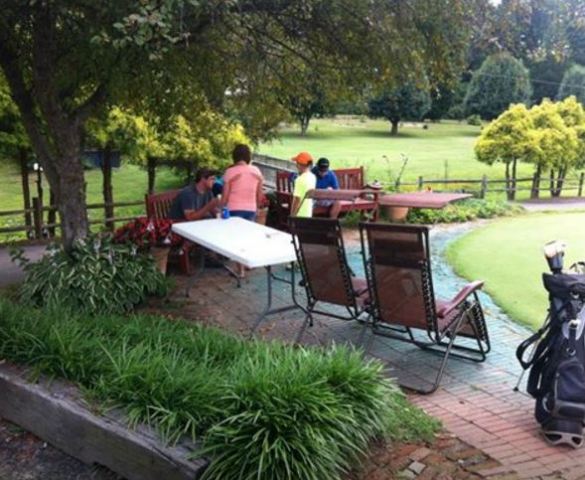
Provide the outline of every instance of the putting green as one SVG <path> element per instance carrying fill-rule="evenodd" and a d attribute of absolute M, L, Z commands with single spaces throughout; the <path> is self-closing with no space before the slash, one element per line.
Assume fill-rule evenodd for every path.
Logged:
<path fill-rule="evenodd" d="M 486 282 L 485 289 L 512 319 L 528 325 L 532 328 L 538 328 L 542 323 L 546 314 L 547 304 L 547 295 L 541 280 L 542 272 L 548 271 L 548 266 L 544 258 L 542 247 L 546 242 L 557 239 L 565 241 L 568 246 L 565 261 L 565 267 L 578 260 L 585 260 L 585 212 L 569 213 L 559 213 L 534 214 L 497 220 L 475 230 L 452 243 L 447 250 L 447 257 L 457 273 L 468 279 L 481 279 Z"/>

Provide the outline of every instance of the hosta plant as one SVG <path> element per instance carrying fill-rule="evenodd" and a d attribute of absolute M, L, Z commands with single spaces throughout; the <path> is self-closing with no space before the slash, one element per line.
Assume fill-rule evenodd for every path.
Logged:
<path fill-rule="evenodd" d="M 91 314 L 104 313 L 120 313 L 131 310 L 134 306 L 140 303 L 149 295 L 156 294 L 161 295 L 166 293 L 168 286 L 166 279 L 157 269 L 151 257 L 139 252 L 135 245 L 113 243 L 111 238 L 94 235 L 76 243 L 70 251 L 66 252 L 59 246 L 53 245 L 48 248 L 46 253 L 38 262 L 31 262 L 23 256 L 22 251 L 13 252 L 13 260 L 19 262 L 25 271 L 26 276 L 20 290 L 21 299 L 30 305 L 51 307 L 57 306 Z"/>

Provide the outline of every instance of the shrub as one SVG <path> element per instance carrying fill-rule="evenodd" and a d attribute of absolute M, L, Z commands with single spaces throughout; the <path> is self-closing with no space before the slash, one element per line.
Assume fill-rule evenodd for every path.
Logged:
<path fill-rule="evenodd" d="M 457 203 L 451 204 L 442 209 L 411 209 L 408 214 L 406 222 L 418 224 L 451 223 L 464 222 L 479 219 L 483 219 L 517 214 L 523 211 L 522 207 L 500 200 L 469 199 Z"/>
<path fill-rule="evenodd" d="M 124 407 L 132 423 L 144 422 L 156 428 L 171 443 L 183 436 L 202 441 L 203 452 L 212 461 L 204 477 L 211 479 L 247 479 L 318 480 L 337 479 L 367 447 L 370 439 L 385 432 L 395 439 L 430 439 L 439 425 L 418 409 L 408 404 L 403 396 L 384 375 L 382 364 L 376 361 L 365 362 L 359 353 L 342 346 L 328 350 L 314 348 L 292 348 L 278 343 L 246 342 L 210 328 L 152 316 L 132 316 L 123 319 L 114 315 L 100 316 L 89 322 L 81 315 L 65 315 L 59 310 L 43 311 L 22 307 L 0 299 L 0 357 L 35 367 L 39 372 L 62 376 L 78 383 L 98 402 Z"/>
<path fill-rule="evenodd" d="M 23 257 L 21 251 L 13 254 L 13 260 L 19 261 L 23 266 L 26 276 L 19 293 L 23 301 L 30 305 L 51 307 L 58 306 L 91 314 L 102 313 L 120 313 L 131 310 L 134 306 L 142 302 L 148 295 L 155 294 L 161 295 L 167 293 L 168 285 L 166 279 L 157 269 L 150 257 L 137 252 L 136 246 L 124 244 L 114 245 L 109 237 L 91 236 L 84 240 L 77 242 L 70 252 L 66 252 L 59 246 L 54 245 L 49 247 L 46 254 L 37 262 L 32 263 Z"/>
<path fill-rule="evenodd" d="M 482 124 L 480 115 L 474 114 L 467 117 L 466 122 L 468 125 L 477 126 L 481 126 Z"/>

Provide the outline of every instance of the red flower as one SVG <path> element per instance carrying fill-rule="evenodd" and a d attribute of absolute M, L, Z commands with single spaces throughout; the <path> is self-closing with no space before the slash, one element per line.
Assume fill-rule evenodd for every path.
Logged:
<path fill-rule="evenodd" d="M 155 220 L 144 217 L 140 217 L 116 230 L 114 237 L 115 243 L 133 243 L 139 247 L 144 248 L 156 246 L 178 246 L 182 244 L 182 238 L 172 232 L 171 228 L 173 222 L 168 219 Z"/>

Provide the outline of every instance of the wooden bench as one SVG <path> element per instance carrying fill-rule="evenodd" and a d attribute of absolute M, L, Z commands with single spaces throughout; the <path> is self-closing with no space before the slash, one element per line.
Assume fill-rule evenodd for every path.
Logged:
<path fill-rule="evenodd" d="M 149 219 L 159 220 L 168 218 L 171 207 L 180 190 L 176 189 L 160 193 L 146 194 L 145 198 L 146 214 Z M 178 257 L 178 261 L 181 272 L 187 275 L 191 274 L 190 252 L 194 248 L 194 244 L 184 241 L 179 251 L 171 251 L 171 255 Z"/>
<path fill-rule="evenodd" d="M 279 228 L 287 230 L 288 226 L 288 218 L 290 214 L 290 206 L 292 202 L 292 193 L 293 187 L 291 179 L 291 172 L 283 171 L 278 171 L 276 177 L 277 220 Z M 338 180 L 340 189 L 347 190 L 361 190 L 365 188 L 363 167 L 356 167 L 354 168 L 346 168 L 333 170 Z M 378 204 L 376 199 L 359 198 L 353 202 L 347 201 L 341 201 L 341 214 L 353 211 L 358 211 L 362 213 L 372 213 L 376 219 Z M 330 207 L 316 206 L 313 211 L 313 216 L 328 216 Z"/>

